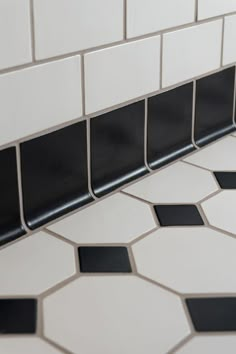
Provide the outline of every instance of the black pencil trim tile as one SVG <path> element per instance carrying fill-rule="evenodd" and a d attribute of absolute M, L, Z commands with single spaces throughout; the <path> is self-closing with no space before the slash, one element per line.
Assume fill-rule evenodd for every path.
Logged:
<path fill-rule="evenodd" d="M 12 241 L 25 234 L 25 231 L 21 223 L 20 212 L 19 197 L 17 176 L 16 153 L 16 149 L 13 147 L 0 151 L 0 165 L 1 169 L 0 180 L 0 240 L 0 246 Z"/>
<path fill-rule="evenodd" d="M 194 205 L 189 205 L 155 205 L 154 208 L 156 214 L 161 226 L 200 226 L 204 225 L 204 223 L 200 214 L 197 207 Z"/>
<path fill-rule="evenodd" d="M 193 93 L 193 83 L 190 83 L 150 98 L 148 100 L 147 149 L 147 155 L 148 163 L 151 169 L 156 169 L 189 153 L 195 150 L 192 141 L 192 115 Z"/>
<path fill-rule="evenodd" d="M 21 299 L 0 299 L 0 335 L 9 334 L 33 334 L 36 332 L 37 320 L 37 299 L 25 299 L 19 298 Z"/>
<path fill-rule="evenodd" d="M 196 95 L 195 118 L 195 136 L 194 136 L 196 144 L 201 147 L 235 130 L 233 123 L 234 88 L 235 74 L 235 67 L 231 67 L 215 74 L 210 75 L 196 81 Z"/>
<path fill-rule="evenodd" d="M 223 189 L 236 189 L 236 171 L 234 172 L 220 171 L 216 171 L 218 172 L 214 172 L 214 174 L 222 190 Z"/>
<path fill-rule="evenodd" d="M 85 205 L 93 200 L 88 188 L 87 161 L 87 149 L 86 122 L 83 121 L 57 131 L 26 142 L 21 145 L 21 162 L 23 193 L 24 209 L 25 219 L 30 229 L 34 229 L 67 213 Z"/>
<path fill-rule="evenodd" d="M 122 246 L 84 246 L 78 248 L 78 252 L 80 265 L 80 271 L 83 273 L 128 273 L 132 272 L 127 248 Z"/>
<path fill-rule="evenodd" d="M 187 307 L 195 329 L 198 332 L 215 332 L 236 331 L 236 297 L 224 297 L 220 298 L 214 297 L 216 298 L 191 298 L 186 300 Z"/>
<path fill-rule="evenodd" d="M 138 178 L 148 173 L 145 163 L 144 156 L 144 137 L 145 115 L 145 102 L 143 100 L 91 119 L 90 123 L 91 147 L 91 181 L 94 194 L 99 197 L 111 192 L 125 184 Z"/>

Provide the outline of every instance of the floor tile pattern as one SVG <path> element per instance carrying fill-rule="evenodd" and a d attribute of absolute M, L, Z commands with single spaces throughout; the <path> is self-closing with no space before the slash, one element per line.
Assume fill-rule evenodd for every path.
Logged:
<path fill-rule="evenodd" d="M 162 203 L 195 203 L 201 200 L 217 190 L 218 186 L 214 178 L 211 173 L 194 166 L 189 165 L 182 162 L 177 162 L 172 165 L 159 171 L 156 173 L 124 189 L 128 193 L 135 196 L 155 204 Z M 236 148 L 236 138 L 235 140 L 235 150 Z M 236 162 L 235 167 L 236 169 Z"/>
<path fill-rule="evenodd" d="M 0 248 L 0 353 L 9 354 L 95 354 L 142 354 L 147 352 L 151 354 L 234 354 L 236 345 L 236 307 L 235 303 L 236 281 L 234 274 L 236 267 L 236 191 L 234 187 L 236 168 L 236 135 L 232 134 L 166 167 L 152 173 L 120 191 L 51 224 L 45 229 L 38 230 Z M 30 300 L 34 305 L 27 308 Z"/>
<path fill-rule="evenodd" d="M 150 354 L 166 353 L 174 345 L 187 336 L 191 332 L 180 300 L 177 296 L 164 290 L 159 287 L 132 276 L 111 276 L 101 277 L 84 277 L 73 282 L 45 299 L 43 306 L 45 315 L 45 335 L 76 354 L 84 353 L 89 354 L 97 353 L 102 354 L 128 354 L 132 353 L 143 354 L 147 349 Z"/>

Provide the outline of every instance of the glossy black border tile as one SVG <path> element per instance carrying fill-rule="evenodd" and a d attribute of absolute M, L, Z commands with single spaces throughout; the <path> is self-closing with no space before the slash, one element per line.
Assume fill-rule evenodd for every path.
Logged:
<path fill-rule="evenodd" d="M 216 298 L 196 298 L 186 299 L 186 303 L 195 329 L 198 332 L 215 332 L 236 331 L 236 297 L 224 297 L 220 298 L 214 297 Z"/>
<path fill-rule="evenodd" d="M 234 172 L 216 171 L 218 172 L 214 172 L 216 178 L 219 184 L 222 189 L 236 189 L 236 171 Z"/>
<path fill-rule="evenodd" d="M 195 141 L 198 146 L 203 146 L 221 137 L 234 130 L 233 121 L 234 88 L 235 72 L 235 67 L 231 67 L 215 74 L 203 78 L 196 81 L 196 96 L 195 119 Z"/>
<path fill-rule="evenodd" d="M 92 185 L 94 193 L 99 197 L 106 194 L 131 181 L 143 175 L 148 172 L 144 160 L 144 131 L 145 105 L 144 101 L 135 103 L 91 119 L 91 127 L 90 131 L 91 137 L 91 163 Z"/>
<path fill-rule="evenodd" d="M 132 272 L 132 271 L 129 259 L 128 251 L 126 247 L 118 246 L 84 246 L 78 248 L 79 259 L 80 265 L 80 271 L 85 273 L 89 272 L 94 273 L 118 273 L 116 272 L 123 273 L 128 273 Z"/>
<path fill-rule="evenodd" d="M 0 164 L 1 168 L 0 179 L 0 246 L 19 237 L 25 234 L 23 227 L 21 224 L 19 202 L 18 184 L 17 177 L 16 152 L 16 149 L 13 147 L 0 151 Z"/>
<path fill-rule="evenodd" d="M 37 299 L 23 299 L 0 299 L 0 335 L 7 334 L 33 334 L 36 332 L 37 312 Z"/>
<path fill-rule="evenodd" d="M 194 147 L 192 143 L 192 120 L 193 88 L 193 82 L 174 89 L 150 98 L 148 100 L 148 109 L 147 142 L 147 157 L 149 166 L 153 169 L 155 169 L 184 155 L 194 150 Z"/>
<path fill-rule="evenodd" d="M 155 205 L 154 208 L 156 214 L 161 226 L 185 226 L 189 225 L 196 226 L 204 225 L 204 223 L 200 214 L 197 207 L 194 205 L 189 205 Z"/>
<path fill-rule="evenodd" d="M 86 128 L 86 122 L 84 121 L 26 142 L 21 145 L 21 161 L 24 209 L 26 221 L 30 228 L 34 229 L 52 220 L 92 201 L 88 188 L 87 161 Z"/>

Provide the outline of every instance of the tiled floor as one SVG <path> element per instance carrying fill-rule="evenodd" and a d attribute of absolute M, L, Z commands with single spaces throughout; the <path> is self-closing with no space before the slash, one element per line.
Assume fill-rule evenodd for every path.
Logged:
<path fill-rule="evenodd" d="M 74 214 L 66 217 L 42 230 L 3 247 L 0 252 L 0 353 L 7 354 L 193 354 L 234 354 L 236 350 L 236 200 L 236 134 L 232 134 L 173 164 Z"/>

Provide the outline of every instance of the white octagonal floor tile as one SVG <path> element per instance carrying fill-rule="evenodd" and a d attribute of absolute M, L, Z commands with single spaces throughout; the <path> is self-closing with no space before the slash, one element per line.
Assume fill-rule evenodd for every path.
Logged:
<path fill-rule="evenodd" d="M 229 354 L 235 354 L 236 350 L 236 337 L 235 335 L 231 335 L 213 336 L 208 335 L 206 336 L 199 336 L 195 337 L 180 349 L 175 352 L 177 354 L 224 354 L 222 353 Z"/>
<path fill-rule="evenodd" d="M 48 227 L 51 230 L 77 243 L 127 243 L 156 227 L 156 225 L 150 207 L 144 203 L 127 196 L 118 193 L 99 202 Z"/>
<path fill-rule="evenodd" d="M 202 207 L 210 224 L 216 227 L 230 232 L 236 234 L 236 219 L 235 215 L 236 209 L 236 190 L 225 190 L 220 193 L 202 203 Z"/>
<path fill-rule="evenodd" d="M 0 250 L 0 295 L 36 295 L 41 293 L 51 287 L 73 275 L 75 272 L 74 248 L 66 243 L 57 239 L 54 237 L 43 232 L 39 232 L 5 248 L 5 249 Z"/>
<path fill-rule="evenodd" d="M 0 340 L 0 352 L 3 354 L 63 354 L 62 352 L 56 349 L 41 339 L 36 337 L 24 337 L 26 336 L 21 337 L 17 336 L 18 337 L 13 337 L 9 336 L 11 337 L 1 337 Z"/>
<path fill-rule="evenodd" d="M 181 340 L 187 336 L 190 332 L 181 301 L 177 296 L 162 289 L 157 286 L 142 280 L 134 276 L 102 276 L 98 277 L 84 277 L 76 280 L 45 299 L 43 304 L 44 314 L 44 330 L 46 336 L 76 354 L 84 353 L 89 354 L 143 354 L 147 352 L 151 354 L 164 354 Z"/>
<path fill-rule="evenodd" d="M 143 275 L 182 293 L 189 293 L 236 292 L 236 279 L 232 270 L 236 269 L 236 240 L 231 237 L 205 227 L 172 227 L 170 228 L 162 228 L 133 245 L 133 250 L 138 272 Z"/>
<path fill-rule="evenodd" d="M 183 162 L 178 162 L 166 168 L 126 188 L 124 191 L 128 193 L 136 196 L 153 203 L 192 203 L 197 202 L 218 189 L 217 185 L 214 178 L 210 172 L 201 169 L 187 164 Z"/>
<path fill-rule="evenodd" d="M 204 148 L 185 159 L 185 161 L 189 162 L 194 164 L 214 171 L 223 170 L 236 170 L 236 158 L 233 157 L 236 155 L 236 141 L 235 137 L 229 136 L 225 138 Z"/>

